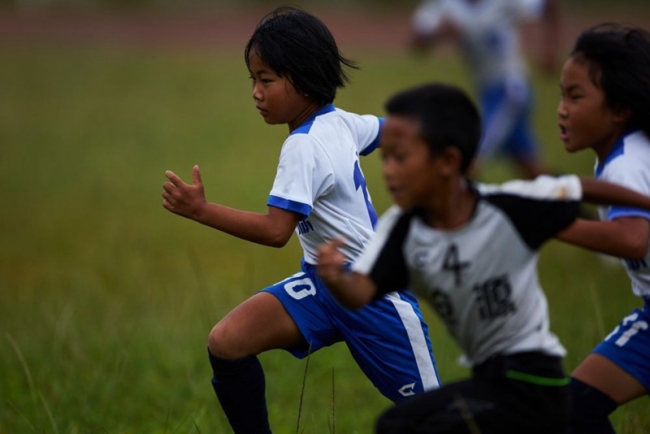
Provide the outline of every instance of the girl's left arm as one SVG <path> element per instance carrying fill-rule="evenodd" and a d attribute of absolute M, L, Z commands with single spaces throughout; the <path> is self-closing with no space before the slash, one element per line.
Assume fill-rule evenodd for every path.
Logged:
<path fill-rule="evenodd" d="M 580 178 L 582 193 L 582 200 L 588 202 L 599 205 L 614 205 L 641 208 L 646 210 L 650 210 L 650 196 L 642 194 L 620 185 L 591 178 Z"/>
<path fill-rule="evenodd" d="M 611 221 L 589 221 L 579 219 L 566 229 L 555 236 L 557 239 L 582 247 L 603 253 L 628 259 L 639 259 L 644 257 L 647 253 L 650 241 L 650 222 L 642 217 L 631 216 L 617 218 Z M 615 205 L 626 206 L 650 210 L 650 197 L 616 184 L 591 178 L 581 178 L 582 199 L 587 202 L 602 205 Z"/>
<path fill-rule="evenodd" d="M 646 256 L 650 241 L 650 221 L 640 217 L 626 217 L 608 221 L 593 221 L 579 219 L 566 229 L 556 235 L 557 239 L 574 245 L 610 255 L 627 259 L 641 259 Z"/>

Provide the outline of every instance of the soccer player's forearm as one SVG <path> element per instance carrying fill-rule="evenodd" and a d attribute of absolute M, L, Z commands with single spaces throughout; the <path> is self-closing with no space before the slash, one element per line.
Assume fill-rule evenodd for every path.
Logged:
<path fill-rule="evenodd" d="M 255 243 L 273 247 L 283 247 L 288 241 L 289 237 L 275 226 L 268 215 L 244 211 L 231 208 L 222 205 L 211 203 L 205 203 L 200 211 L 194 218 L 195 221 L 233 236 Z"/>
<path fill-rule="evenodd" d="M 640 219 L 633 220 L 629 219 L 619 219 L 612 221 L 591 221 L 579 219 L 568 228 L 556 235 L 557 239 L 577 246 L 598 252 L 626 259 L 640 259 L 644 257 L 648 248 L 647 237 L 638 237 L 638 231 L 643 229 L 636 226 L 645 223 Z"/>
<path fill-rule="evenodd" d="M 582 178 L 581 181 L 584 201 L 602 205 L 614 205 L 635 207 L 650 210 L 650 197 L 621 186 L 607 182 L 589 178 Z"/>
<path fill-rule="evenodd" d="M 341 275 L 339 279 L 335 282 L 328 283 L 328 287 L 337 300 L 345 307 L 351 309 L 355 309 L 360 308 L 371 302 L 376 291 L 374 285 L 370 279 L 363 275 L 355 272 L 349 272 Z"/>

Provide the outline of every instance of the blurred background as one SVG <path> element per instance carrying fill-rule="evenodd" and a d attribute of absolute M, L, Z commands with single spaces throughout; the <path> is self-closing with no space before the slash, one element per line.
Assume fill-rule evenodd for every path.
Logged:
<path fill-rule="evenodd" d="M 256 291 L 297 271 L 301 251 L 295 238 L 285 249 L 275 250 L 240 241 L 164 211 L 160 195 L 167 168 L 189 180 L 193 163 L 201 166 L 208 201 L 264 213 L 286 127 L 265 126 L 254 107 L 242 51 L 258 20 L 282 1 L 139 0 L 0 0 L 0 434 L 31 433 L 187 433 L 230 432 L 209 384 L 211 374 L 205 350 L 209 330 L 224 314 Z M 405 50 L 410 18 L 418 2 L 411 0 L 312 1 L 290 2 L 317 15 L 330 27 L 343 53 L 360 63 L 350 85 L 339 93 L 335 104 L 345 110 L 382 115 L 385 98 L 404 87 L 432 80 L 450 81 L 471 91 L 473 87 L 456 51 L 449 49 L 416 60 Z M 281 352 L 264 353 L 270 416 L 276 432 L 369 433 L 377 413 L 390 404 L 366 380 L 342 344 L 318 352 L 308 363 Z M 549 298 L 553 328 L 569 351 L 565 364 L 569 372 L 638 303 L 621 266 L 592 254 L 553 241 L 541 251 L 540 278 Z M 650 28 L 650 5 L 647 0 L 566 0 L 561 3 L 561 42 L 555 74 L 545 74 L 536 67 L 536 55 L 543 43 L 534 27 L 526 28 L 526 52 L 537 97 L 534 122 L 546 159 L 562 172 L 592 175 L 593 154 L 566 155 L 558 139 L 556 113 L 560 67 L 580 30 L 602 21 L 618 21 Z M 424 306 L 443 382 L 469 375 L 457 362 L 459 353 L 431 311 Z M 650 433 L 648 397 L 617 410 L 613 417 L 619 433 Z M 377 154 L 361 162 L 377 211 L 382 212 L 391 204 L 383 186 Z M 485 168 L 484 179 L 498 181 L 514 176 L 508 164 L 496 162 Z"/>

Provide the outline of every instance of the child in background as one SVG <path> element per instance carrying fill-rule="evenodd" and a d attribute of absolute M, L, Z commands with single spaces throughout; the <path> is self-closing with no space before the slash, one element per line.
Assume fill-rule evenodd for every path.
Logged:
<path fill-rule="evenodd" d="M 512 181 L 499 186 L 474 184 L 465 177 L 480 140 L 480 117 L 470 99 L 458 88 L 437 84 L 432 84 L 407 90 L 392 97 L 386 105 L 387 115 L 382 131 L 381 148 L 385 181 L 396 205 L 389 209 L 380 220 L 376 234 L 349 271 L 345 267 L 344 242 L 338 239 L 320 247 L 318 261 L 318 273 L 342 304 L 350 308 L 360 308 L 397 289 L 406 287 L 428 300 L 462 350 L 473 371 L 472 379 L 449 384 L 397 404 L 382 415 L 377 424 L 377 433 L 436 433 L 562 433 L 567 431 L 569 420 L 569 381 L 563 372 L 562 361 L 565 351 L 558 339 L 550 330 L 546 298 L 538 281 L 537 268 L 538 251 L 544 242 L 574 222 L 580 201 L 650 207 L 650 198 L 613 184 L 569 176 L 555 178 L 544 175 L 533 181 Z"/>
<path fill-rule="evenodd" d="M 375 116 L 348 113 L 332 105 L 337 91 L 348 80 L 343 67 L 354 67 L 354 63 L 342 57 L 328 28 L 314 16 L 294 8 L 279 8 L 261 20 L 245 49 L 245 60 L 252 79 L 252 95 L 257 109 L 268 124 L 287 124 L 290 132 L 282 147 L 276 176 L 268 201 L 268 213 L 260 215 L 206 202 L 198 166 L 193 167 L 193 184 L 187 184 L 169 170 L 163 193 L 163 206 L 170 211 L 242 239 L 274 247 L 284 247 L 295 230 L 304 252 L 300 271 L 284 280 L 260 291 L 242 303 L 216 324 L 209 335 L 209 358 L 213 371 L 213 387 L 234 432 L 262 434 L 270 432 L 265 395 L 265 378 L 257 354 L 272 349 L 286 349 L 299 359 L 337 342 L 344 341 L 361 369 L 384 396 L 396 402 L 439 385 L 428 332 L 415 297 L 407 291 L 396 290 L 369 307 L 353 312 L 339 306 L 315 272 L 317 246 L 343 233 L 349 241 L 343 251 L 347 264 L 354 261 L 372 235 L 377 219 L 359 163 L 359 155 L 367 155 L 377 147 L 382 119 Z"/>
<path fill-rule="evenodd" d="M 528 80 L 524 56 L 521 52 L 521 33 L 519 27 L 524 21 L 539 21 L 544 42 L 541 46 L 541 65 L 546 73 L 554 73 L 557 49 L 559 44 L 559 9 L 555 0 L 429 0 L 422 3 L 413 15 L 411 47 L 418 51 L 451 40 L 460 46 L 479 98 L 483 121 L 483 132 L 477 158 L 479 164 L 503 154 L 512 160 L 523 177 L 532 178 L 549 171 L 540 154 L 539 145 L 533 132 L 530 116 L 533 104 L 533 90 Z"/>
<path fill-rule="evenodd" d="M 603 24 L 587 30 L 579 36 L 562 72 L 561 81 L 562 96 L 558 111 L 561 138 L 567 151 L 574 152 L 591 148 L 596 153 L 595 178 L 616 183 L 645 194 L 650 194 L 650 32 L 639 28 L 630 28 L 614 24 Z M 642 306 L 632 311 L 584 360 L 571 374 L 572 406 L 572 433 L 615 433 L 608 416 L 619 406 L 649 393 L 650 384 L 650 214 L 647 210 L 622 206 L 599 207 L 601 221 L 578 221 L 558 237 L 570 243 L 622 258 L 632 283 L 632 291 L 642 299 Z"/>

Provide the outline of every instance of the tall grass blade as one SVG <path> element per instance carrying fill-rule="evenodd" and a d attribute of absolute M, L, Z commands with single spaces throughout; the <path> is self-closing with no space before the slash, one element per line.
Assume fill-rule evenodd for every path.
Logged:
<path fill-rule="evenodd" d="M 32 430 L 32 431 L 36 432 L 37 431 L 36 427 L 32 424 L 28 417 L 16 406 L 16 404 L 11 401 L 6 401 L 8 405 L 12 407 L 12 409 L 22 417 Z"/>
<path fill-rule="evenodd" d="M 58 426 L 57 425 L 50 408 L 42 393 L 38 392 L 38 395 L 40 399 L 46 414 L 55 434 L 59 434 Z"/>
<path fill-rule="evenodd" d="M 589 281 L 589 290 L 590 296 L 595 313 L 598 336 L 605 336 L 605 329 L 603 316 L 602 311 L 600 307 L 601 305 L 596 287 L 593 281 Z"/>
<path fill-rule="evenodd" d="M 336 405 L 335 376 L 335 372 L 333 368 L 332 370 L 332 411 L 331 430 L 331 434 L 335 434 L 336 430 Z"/>
<path fill-rule="evenodd" d="M 311 343 L 310 343 L 308 351 L 303 379 L 302 384 L 299 405 L 298 412 L 296 429 L 296 433 L 299 433 L 300 422 L 302 410 L 306 381 L 308 370 L 311 354 Z"/>
<path fill-rule="evenodd" d="M 455 403 L 461 414 L 467 426 L 467 428 L 470 434 L 481 434 L 481 432 L 465 400 L 460 394 L 456 394 L 454 399 Z"/>
<path fill-rule="evenodd" d="M 29 367 L 22 353 L 18 344 L 12 336 L 8 332 L 5 335 L 17 356 L 20 362 L 24 372 L 28 385 L 35 410 L 38 404 L 37 393 Z"/>

